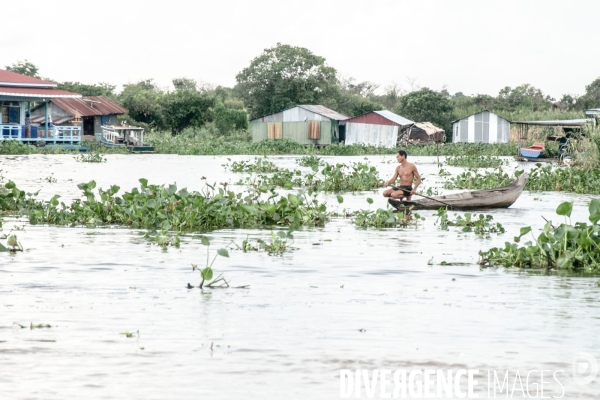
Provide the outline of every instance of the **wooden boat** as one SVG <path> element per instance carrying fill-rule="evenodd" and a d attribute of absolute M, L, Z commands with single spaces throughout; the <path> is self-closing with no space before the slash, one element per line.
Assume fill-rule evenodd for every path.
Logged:
<path fill-rule="evenodd" d="M 140 127 L 122 126 L 106 126 L 102 125 L 102 133 L 96 135 L 99 142 L 106 147 L 113 148 L 125 148 L 132 153 L 153 153 L 155 150 L 153 146 L 144 143 L 144 129 Z"/>
<path fill-rule="evenodd" d="M 528 174 L 524 173 L 509 185 L 497 188 L 473 191 L 419 199 L 420 200 L 402 201 L 391 199 L 387 200 L 391 205 L 398 210 L 403 211 L 411 207 L 416 210 L 437 209 L 447 207 L 450 209 L 461 210 L 501 208 L 507 208 L 515 202 L 520 195 L 528 179 Z"/>
<path fill-rule="evenodd" d="M 542 153 L 545 149 L 545 147 L 544 143 L 542 143 L 536 142 L 531 146 L 527 148 L 521 148 L 520 151 L 520 155 L 524 157 L 531 158 L 539 158 Z"/>

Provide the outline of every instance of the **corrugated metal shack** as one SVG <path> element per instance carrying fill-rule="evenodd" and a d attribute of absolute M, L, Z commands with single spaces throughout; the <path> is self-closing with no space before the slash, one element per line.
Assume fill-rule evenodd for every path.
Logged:
<path fill-rule="evenodd" d="M 118 125 L 117 115 L 124 114 L 129 111 L 105 96 L 85 96 L 81 98 L 74 98 L 54 99 L 50 100 L 48 107 L 49 113 L 54 124 L 59 125 L 66 123 L 72 120 L 78 115 L 82 118 L 84 135 L 94 135 L 102 132 L 102 125 Z M 37 107 L 32 109 L 31 118 L 32 123 L 42 123 L 45 119 L 44 111 L 42 107 Z"/>
<path fill-rule="evenodd" d="M 253 142 L 257 142 L 265 140 L 284 139 L 282 138 L 290 139 L 302 144 L 313 144 L 321 146 L 339 142 L 340 132 L 340 122 L 349 118 L 349 117 L 321 105 L 298 105 L 289 109 L 273 114 L 260 117 L 250 121 L 250 127 L 252 134 Z"/>
<path fill-rule="evenodd" d="M 397 146 L 399 131 L 414 124 L 414 122 L 401 116 L 386 110 L 375 111 L 351 118 L 345 121 L 345 137 L 341 136 L 341 140 L 344 140 L 346 144 L 363 144 L 390 148 Z"/>
<path fill-rule="evenodd" d="M 509 143 L 510 121 L 488 110 L 482 111 L 452 122 L 453 126 L 453 142 L 486 143 Z"/>

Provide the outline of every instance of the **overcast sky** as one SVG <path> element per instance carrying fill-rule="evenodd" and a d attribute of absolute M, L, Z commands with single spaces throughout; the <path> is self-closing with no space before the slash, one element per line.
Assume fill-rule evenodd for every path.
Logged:
<path fill-rule="evenodd" d="M 37 65 L 42 76 L 56 81 L 107 82 L 118 86 L 152 78 L 162 86 L 169 86 L 172 78 L 185 77 L 217 85 L 234 86 L 236 75 L 266 48 L 275 46 L 277 42 L 308 48 L 344 75 L 377 83 L 383 87 L 394 82 L 409 90 L 408 79 L 416 79 L 417 85 L 438 90 L 445 86 L 452 93 L 496 95 L 502 87 L 528 83 L 557 98 L 564 94 L 583 94 L 587 85 L 600 76 L 600 51 L 596 43 L 600 33 L 598 0 L 365 0 L 256 0 L 252 1 L 230 0 L 205 1 L 201 0 L 114 0 L 92 1 L 70 0 L 28 0 L 27 2 L 3 1 L 0 10 L 2 29 L 0 36 L 0 68 L 25 59 Z"/>

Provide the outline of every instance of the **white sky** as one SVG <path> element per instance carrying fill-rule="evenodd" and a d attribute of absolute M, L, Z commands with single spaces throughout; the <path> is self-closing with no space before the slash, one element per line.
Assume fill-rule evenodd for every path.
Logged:
<path fill-rule="evenodd" d="M 266 48 L 275 46 L 277 42 L 304 47 L 327 59 L 328 63 L 344 75 L 374 82 L 383 87 L 394 82 L 408 90 L 407 77 L 416 78 L 416 84 L 438 90 L 445 86 L 452 93 L 496 95 L 502 87 L 528 83 L 557 98 L 564 94 L 584 94 L 585 86 L 600 76 L 600 52 L 596 43 L 600 33 L 599 12 L 600 1 L 592 0 L 374 0 L 367 1 L 347 0 L 217 0 L 213 1 L 193 0 L 111 0 L 93 1 L 71 0 L 29 0 L 25 2 L 4 1 L 1 8 L 0 68 L 25 59 L 37 65 L 42 76 L 58 81 L 105 82 L 120 86 L 127 83 L 152 78 L 162 86 L 169 86 L 172 78 L 186 77 L 209 83 L 230 86 L 235 85 L 235 76 Z"/>

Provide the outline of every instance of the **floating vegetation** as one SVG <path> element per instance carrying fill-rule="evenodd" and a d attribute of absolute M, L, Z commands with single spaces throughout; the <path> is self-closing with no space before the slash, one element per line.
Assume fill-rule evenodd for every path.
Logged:
<path fill-rule="evenodd" d="M 278 231 L 277 234 L 271 231 L 271 240 L 266 240 L 258 239 L 258 243 L 260 248 L 264 249 L 269 255 L 281 255 L 286 252 L 290 250 L 290 243 L 287 242 L 291 239 L 293 244 L 293 236 L 291 232 Z"/>
<path fill-rule="evenodd" d="M 201 243 L 207 247 L 207 257 L 206 264 L 204 268 L 200 268 L 196 265 L 192 263 L 192 271 L 198 270 L 200 272 L 201 280 L 199 287 L 201 290 L 203 287 L 212 288 L 222 288 L 229 287 L 229 284 L 221 274 L 213 280 L 213 273 L 212 266 L 216 260 L 217 256 L 227 257 L 228 259 L 229 255 L 228 250 L 224 248 L 219 249 L 210 263 L 210 252 L 209 254 L 210 241 L 207 237 L 203 236 L 201 238 Z M 188 288 L 192 287 L 188 282 Z"/>
<path fill-rule="evenodd" d="M 0 252 L 8 252 L 12 253 L 21 252 L 23 251 L 23 246 L 19 243 L 16 235 L 10 235 L 8 238 L 7 242 L 7 246 L 4 246 L 4 245 L 0 243 Z"/>
<path fill-rule="evenodd" d="M 120 332 L 120 334 L 125 335 L 126 338 L 131 338 L 135 336 L 139 338 L 139 330 L 135 331 L 137 332 L 132 332 L 126 331 Z"/>
<path fill-rule="evenodd" d="M 165 250 L 170 246 L 178 248 L 180 247 L 180 237 L 178 233 L 172 233 L 166 230 L 162 230 L 155 232 L 149 232 L 145 234 L 144 238 L 148 240 L 151 243 L 153 243 L 161 247 Z"/>
<path fill-rule="evenodd" d="M 315 172 L 318 168 L 318 167 L 324 164 L 324 162 L 321 158 L 314 155 L 310 155 L 308 156 L 304 156 L 296 160 L 296 163 L 301 166 L 306 167 L 311 167 Z"/>
<path fill-rule="evenodd" d="M 107 159 L 105 158 L 100 154 L 96 152 L 90 152 L 86 154 L 80 154 L 74 159 L 78 162 L 95 163 L 100 163 L 107 162 Z"/>
<path fill-rule="evenodd" d="M 508 161 L 499 158 L 495 156 L 475 155 L 462 155 L 460 156 L 450 157 L 446 159 L 446 163 L 451 166 L 465 167 L 474 169 L 481 168 L 496 168 L 504 165 L 508 165 Z"/>
<path fill-rule="evenodd" d="M 530 171 L 525 190 L 536 191 L 562 191 L 583 194 L 600 194 L 600 170 L 596 169 L 589 170 L 573 167 L 554 167 L 550 165 L 542 166 L 542 163 L 537 163 L 535 168 Z M 522 174 L 524 170 L 516 170 L 512 176 L 502 170 L 502 167 L 492 171 L 482 173 L 472 170 L 465 171 L 457 176 L 449 178 L 444 184 L 444 188 L 449 189 L 466 189 L 471 190 L 488 189 L 508 185 Z"/>
<path fill-rule="evenodd" d="M 263 157 L 263 158 L 255 157 L 253 162 L 251 161 L 236 161 L 222 165 L 227 169 L 233 172 L 240 173 L 268 173 L 277 172 L 281 170 L 272 162 Z M 232 160 L 228 158 L 228 162 Z"/>
<path fill-rule="evenodd" d="M 455 213 L 455 219 L 449 219 L 448 214 L 447 207 L 438 209 L 436 222 L 441 230 L 448 230 L 450 226 L 462 228 L 461 232 L 473 232 L 478 235 L 488 237 L 493 233 L 500 234 L 505 232 L 504 228 L 499 222 L 494 223 L 492 215 L 465 213 L 463 217 Z"/>
<path fill-rule="evenodd" d="M 40 329 L 49 328 L 53 327 L 49 324 L 45 324 L 39 323 L 41 324 L 36 324 L 30 323 L 30 329 Z"/>
<path fill-rule="evenodd" d="M 524 172 L 522 171 L 516 171 L 514 176 L 512 176 L 502 170 L 502 168 L 498 168 L 492 172 L 488 171 L 482 174 L 474 170 L 468 170 L 454 177 L 450 177 L 444 184 L 444 189 L 467 189 L 472 190 L 485 189 L 489 189 L 508 185 Z"/>
<path fill-rule="evenodd" d="M 548 269 L 578 272 L 596 273 L 600 272 L 600 226 L 598 222 L 600 218 L 600 200 L 594 198 L 589 205 L 589 220 L 591 224 L 580 222 L 570 225 L 570 217 L 574 204 L 570 202 L 561 203 L 556 210 L 556 214 L 565 217 L 565 222 L 556 227 L 548 220 L 544 226 L 542 233 L 532 241 L 528 241 L 522 246 L 517 245 L 523 236 L 531 232 L 531 226 L 521 228 L 519 235 L 514 237 L 514 243 L 506 242 L 504 248 L 495 247 L 488 250 L 479 252 L 480 259 L 479 264 L 485 267 L 500 265 L 507 267 Z"/>
<path fill-rule="evenodd" d="M 47 202 L 23 201 L 21 207 L 16 206 L 12 197 L 12 209 L 28 216 L 31 224 L 49 224 L 92 227 L 106 225 L 119 225 L 152 230 L 165 230 L 178 232 L 217 229 L 223 227 L 241 227 L 300 226 L 304 225 L 321 226 L 330 218 L 326 206 L 313 197 L 309 197 L 304 194 L 289 194 L 284 196 L 266 188 L 251 189 L 248 193 L 236 193 L 209 185 L 201 192 L 189 192 L 185 189 L 178 190 L 177 185 L 150 185 L 146 179 L 139 179 L 141 186 L 118 197 L 119 186 L 113 185 L 107 190 L 98 189 L 98 195 L 94 191 L 96 184 L 94 180 L 77 186 L 83 191 L 84 199 L 75 201 L 68 205 L 58 200 L 58 194 Z M 268 194 L 268 200 L 261 199 L 262 194 Z M 13 191 L 21 192 L 13 186 Z"/>
<path fill-rule="evenodd" d="M 390 209 L 383 209 L 379 208 L 374 211 L 372 210 L 359 210 L 353 213 L 352 221 L 357 227 L 364 228 L 374 227 L 375 228 L 396 228 L 398 227 L 405 228 L 409 226 L 417 226 L 419 221 L 425 221 L 418 213 L 412 214 L 409 209 L 407 212 L 395 212 Z M 367 198 L 367 202 L 372 205 L 373 201 L 371 198 Z"/>
<path fill-rule="evenodd" d="M 525 187 L 526 190 L 547 191 L 562 191 L 583 194 L 600 194 L 600 170 L 596 169 L 583 169 L 575 167 L 568 167 L 554 168 L 549 165 L 542 167 L 542 163 L 536 163 L 537 168 L 531 170 L 529 174 L 529 179 Z"/>

